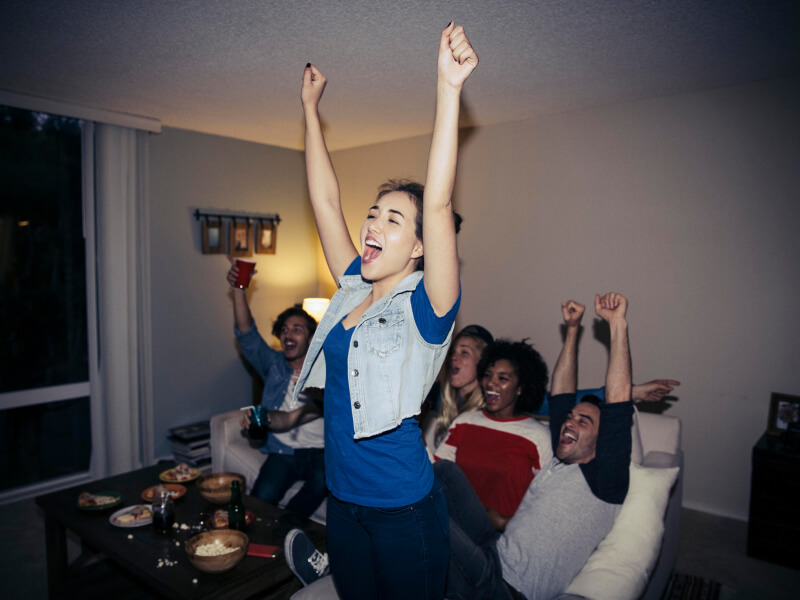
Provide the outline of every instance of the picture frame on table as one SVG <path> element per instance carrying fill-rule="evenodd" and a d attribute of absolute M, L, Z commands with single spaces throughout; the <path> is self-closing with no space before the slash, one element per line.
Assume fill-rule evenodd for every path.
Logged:
<path fill-rule="evenodd" d="M 225 222 L 221 219 L 202 219 L 202 254 L 225 254 L 227 247 Z"/>
<path fill-rule="evenodd" d="M 230 225 L 231 229 L 229 255 L 237 257 L 246 257 L 252 255 L 251 227 L 249 222 L 245 221 L 238 221 L 234 220 Z"/>
<path fill-rule="evenodd" d="M 275 222 L 271 221 L 258 221 L 256 224 L 256 254 L 275 254 L 276 250 L 277 236 L 277 227 Z"/>
<path fill-rule="evenodd" d="M 771 397 L 767 433 L 771 435 L 782 435 L 791 430 L 796 430 L 800 429 L 800 396 L 772 392 Z"/>

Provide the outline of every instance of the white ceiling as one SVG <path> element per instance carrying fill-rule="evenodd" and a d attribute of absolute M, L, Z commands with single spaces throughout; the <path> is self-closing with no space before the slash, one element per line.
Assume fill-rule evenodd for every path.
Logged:
<path fill-rule="evenodd" d="M 800 74 L 800 3 L 796 0 L 400 0 L 388 1 L 295 0 L 2 0 L 0 7 L 0 89 L 93 107 L 158 118 L 165 125 L 296 149 L 302 148 L 302 116 L 299 100 L 300 77 L 306 62 L 313 62 L 330 78 L 322 108 L 331 150 L 430 133 L 435 87 L 435 62 L 439 32 L 452 18 L 465 26 L 481 63 L 466 85 L 464 123 L 485 124 L 529 119 L 545 114 Z"/>

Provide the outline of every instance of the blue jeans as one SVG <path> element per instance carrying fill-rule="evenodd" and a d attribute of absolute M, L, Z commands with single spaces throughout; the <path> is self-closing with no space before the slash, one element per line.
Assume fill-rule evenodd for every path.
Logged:
<path fill-rule="evenodd" d="M 271 504 L 277 504 L 289 488 L 297 481 L 304 481 L 304 485 L 288 503 L 286 509 L 306 517 L 311 516 L 327 494 L 324 471 L 324 448 L 309 448 L 307 449 L 296 449 L 292 455 L 278 454 L 270 454 L 262 466 L 252 488 L 251 495 Z"/>
<path fill-rule="evenodd" d="M 331 494 L 328 499 L 327 518 L 327 534 L 330 563 L 335 585 L 341 599 L 440 600 L 444 595 L 448 558 L 448 519 L 444 495 L 439 481 L 435 479 L 431 491 L 419 501 L 410 505 L 394 508 L 366 507 L 340 501 Z"/>
<path fill-rule="evenodd" d="M 445 494 L 450 521 L 450 554 L 446 595 L 448 599 L 457 600 L 475 599 L 500 600 L 511 600 L 512 596 L 503 578 L 496 543 L 498 534 L 470 483 L 459 466 L 448 460 L 439 460 L 434 465 L 434 472 L 440 480 Z"/>

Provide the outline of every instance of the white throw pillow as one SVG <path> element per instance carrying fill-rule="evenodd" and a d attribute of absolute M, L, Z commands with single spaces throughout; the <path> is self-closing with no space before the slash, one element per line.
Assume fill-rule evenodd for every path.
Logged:
<path fill-rule="evenodd" d="M 638 598 L 644 589 L 658 556 L 664 529 L 663 520 L 671 489 L 677 477 L 679 468 L 648 468 L 632 463 L 630 467 L 630 484 L 628 493 L 613 527 L 566 590 L 568 594 L 582 595 L 595 600 L 622 600 Z"/>

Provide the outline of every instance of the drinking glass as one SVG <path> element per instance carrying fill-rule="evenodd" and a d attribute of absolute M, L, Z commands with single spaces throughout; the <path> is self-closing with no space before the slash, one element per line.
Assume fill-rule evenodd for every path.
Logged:
<path fill-rule="evenodd" d="M 262 440 L 266 438 L 268 434 L 268 424 L 269 420 L 268 415 L 268 410 L 260 405 L 251 407 L 250 414 L 250 424 L 248 432 L 251 438 L 257 440 Z"/>
<path fill-rule="evenodd" d="M 172 496 L 166 488 L 162 487 L 158 487 L 154 492 L 153 502 L 152 506 L 153 522 L 154 528 L 161 533 L 167 533 L 172 529 L 175 519 L 174 501 Z"/>

